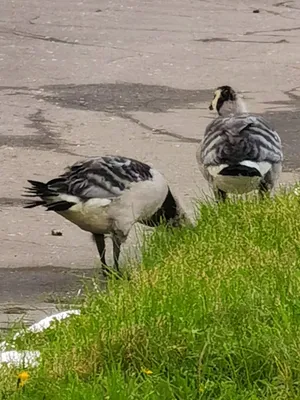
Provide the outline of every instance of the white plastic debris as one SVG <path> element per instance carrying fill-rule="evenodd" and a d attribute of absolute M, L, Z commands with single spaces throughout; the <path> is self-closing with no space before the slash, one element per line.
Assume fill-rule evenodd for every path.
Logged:
<path fill-rule="evenodd" d="M 38 360 L 40 356 L 40 352 L 38 351 L 8 351 L 0 353 L 0 366 L 4 364 L 8 366 L 18 367 L 22 367 L 25 368 L 29 366 L 36 367 L 38 364 Z"/>
<path fill-rule="evenodd" d="M 6 341 L 0 342 L 0 366 L 3 364 L 8 364 L 12 366 L 21 364 L 25 366 L 25 364 L 32 366 L 37 366 L 37 358 L 40 356 L 40 352 L 36 351 L 7 351 L 9 345 Z M 15 340 L 19 337 L 23 335 L 27 332 L 37 333 L 48 329 L 53 321 L 60 321 L 69 317 L 72 315 L 79 315 L 81 310 L 68 310 L 47 317 L 32 325 L 25 330 L 18 332 L 13 336 L 13 340 Z M 14 345 L 9 344 L 13 349 Z"/>
<path fill-rule="evenodd" d="M 0 355 L 2 351 L 3 353 L 7 348 L 7 343 L 8 342 L 4 341 L 0 343 Z"/>
<path fill-rule="evenodd" d="M 69 311 L 64 311 L 47 317 L 36 323 L 30 326 L 27 330 L 31 332 L 36 333 L 40 332 L 50 327 L 50 325 L 54 320 L 60 321 L 67 318 L 71 315 L 78 315 L 80 314 L 80 310 L 67 310 Z"/>

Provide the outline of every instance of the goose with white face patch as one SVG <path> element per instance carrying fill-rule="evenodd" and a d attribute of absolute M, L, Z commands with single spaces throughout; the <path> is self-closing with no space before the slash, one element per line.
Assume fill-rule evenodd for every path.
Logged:
<path fill-rule="evenodd" d="M 84 230 L 92 233 L 94 237 L 105 274 L 109 271 L 105 257 L 105 235 L 111 235 L 113 240 L 114 268 L 119 272 L 118 264 L 121 244 L 125 241 L 134 222 L 140 222 L 148 226 L 156 226 L 164 221 L 173 226 L 180 226 L 186 219 L 186 215 L 173 195 L 163 175 L 157 170 L 142 162 L 128 158 L 116 156 L 93 157 L 79 162 L 67 168 L 66 172 L 46 183 L 30 180 L 31 187 L 27 188 L 26 197 L 39 197 L 40 199 L 30 201 L 24 208 L 32 208 L 38 206 L 42 206 L 57 213 Z"/>
<path fill-rule="evenodd" d="M 209 108 L 217 112 L 219 116 L 208 125 L 205 131 L 204 136 L 196 155 L 201 172 L 212 188 L 217 200 L 225 200 L 228 194 L 242 194 L 258 190 L 261 197 L 267 192 L 272 192 L 279 178 L 282 168 L 283 157 L 281 140 L 278 134 L 263 117 L 248 113 L 244 102 L 240 95 L 229 86 L 222 86 L 217 88 Z"/>

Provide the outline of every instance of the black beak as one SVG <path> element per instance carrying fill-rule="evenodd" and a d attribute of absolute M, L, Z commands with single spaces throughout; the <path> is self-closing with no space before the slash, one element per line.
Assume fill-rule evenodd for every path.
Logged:
<path fill-rule="evenodd" d="M 212 104 L 210 104 L 209 109 L 209 110 L 213 110 L 213 108 Z"/>

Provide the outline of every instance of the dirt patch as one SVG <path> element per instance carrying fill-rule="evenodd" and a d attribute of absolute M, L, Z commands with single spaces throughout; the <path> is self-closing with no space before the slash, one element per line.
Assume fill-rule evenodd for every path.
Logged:
<path fill-rule="evenodd" d="M 52 121 L 45 118 L 43 110 L 39 109 L 34 113 L 29 114 L 27 118 L 29 122 L 25 126 L 31 130 L 35 131 L 35 134 L 29 135 L 25 135 L 11 134 L 13 135 L 0 134 L 0 147 L 5 146 L 13 147 L 30 148 L 41 150 L 52 150 L 56 152 L 77 155 L 65 149 L 65 145 L 72 146 L 72 144 L 62 140 L 59 127 Z"/>
<path fill-rule="evenodd" d="M 300 142 L 300 96 L 293 93 L 297 88 L 295 88 L 283 93 L 290 98 L 285 101 L 272 101 L 263 104 L 268 104 L 271 108 L 264 113 L 265 118 L 271 122 L 282 138 L 284 155 L 284 171 L 290 171 L 299 170 L 300 166 L 299 154 Z M 282 107 L 286 107 L 286 110 L 282 110 L 276 111 L 276 106 Z"/>
<path fill-rule="evenodd" d="M 68 297 L 73 298 L 83 286 L 83 280 L 94 277 L 97 272 L 95 269 L 89 269 L 79 270 L 47 266 L 34 268 L 18 268 L 14 269 L 0 268 L 0 303 L 14 301 L 12 302 L 40 301 L 54 303 L 59 297 L 64 299 Z"/>
<path fill-rule="evenodd" d="M 190 90 L 178 89 L 166 86 L 148 85 L 132 83 L 108 83 L 106 84 L 68 85 L 52 85 L 42 87 L 45 91 L 54 93 L 51 95 L 41 95 L 41 98 L 62 107 L 96 111 L 119 113 L 139 111 L 143 111 L 156 113 L 166 112 L 171 109 L 185 109 L 194 108 L 197 103 L 205 102 L 209 101 L 212 95 L 212 90 Z"/>
<path fill-rule="evenodd" d="M 139 111 L 155 113 L 164 113 L 176 109 L 197 109 L 200 103 L 209 103 L 214 89 L 204 90 L 188 90 L 156 85 L 146 85 L 139 83 L 131 83 L 117 82 L 117 83 L 70 85 L 47 85 L 34 90 L 24 87 L 14 88 L 15 94 L 29 95 L 61 107 L 88 111 L 105 112 L 130 121 L 155 134 L 166 135 L 183 142 L 200 142 L 195 138 L 187 137 L 183 134 L 174 133 L 164 129 L 157 130 L 137 119 L 132 113 Z M 269 109 L 263 115 L 271 122 L 282 137 L 285 155 L 284 170 L 289 171 L 300 168 L 300 163 L 297 150 L 300 146 L 300 136 L 298 132 L 300 124 L 300 97 L 294 94 L 293 89 L 284 93 L 290 100 L 277 102 L 268 102 Z M 63 141 L 53 122 L 46 119 L 39 109 L 37 112 L 28 116 L 29 122 L 26 126 L 37 131 L 36 135 L 19 136 L 0 135 L 0 145 L 24 147 L 33 147 L 39 149 L 47 149 L 77 155 L 64 149 L 64 145 L 72 145 Z M 275 106 L 286 106 L 286 110 L 277 111 Z M 13 88 L 2 86 L 0 90 L 12 90 Z"/>

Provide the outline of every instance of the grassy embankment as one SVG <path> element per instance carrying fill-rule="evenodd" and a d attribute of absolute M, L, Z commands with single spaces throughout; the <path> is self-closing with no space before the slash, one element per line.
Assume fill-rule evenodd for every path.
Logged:
<path fill-rule="evenodd" d="M 34 400 L 125 399 L 148 400 L 189 399 L 273 399 L 300 399 L 300 200 L 294 193 L 258 203 L 254 200 L 216 206 L 200 205 L 201 218 L 196 227 L 167 232 L 162 226 L 145 243 L 142 262 L 130 281 L 111 282 L 107 293 L 90 293 L 82 305 L 82 315 L 62 324 L 56 329 L 40 335 L 30 336 L 18 346 L 41 350 L 43 359 L 39 368 L 29 370 L 30 377 L 25 386 L 24 392 L 16 391 L 16 374 L 21 371 L 2 372 L 0 387 L 5 398 Z"/>

